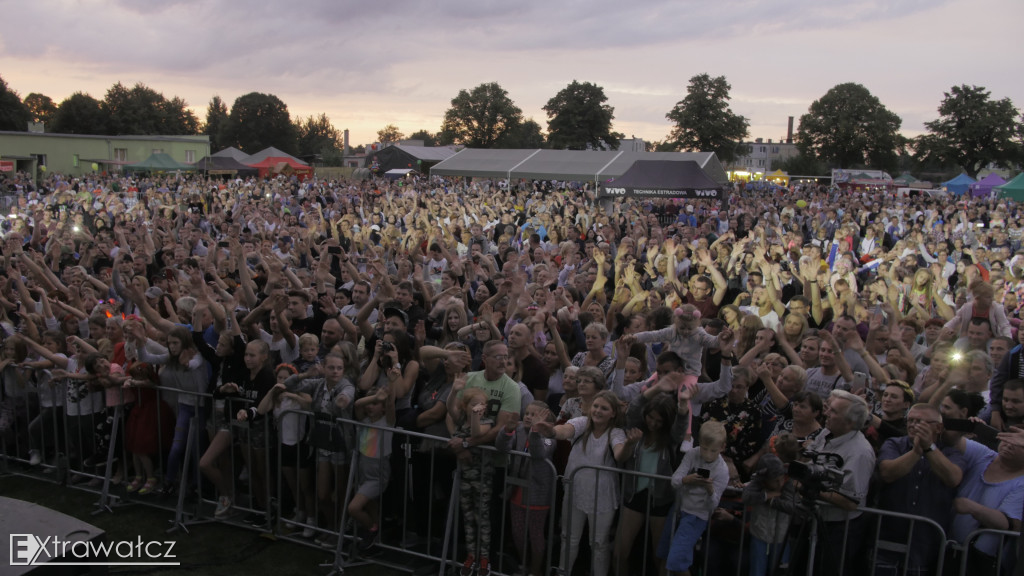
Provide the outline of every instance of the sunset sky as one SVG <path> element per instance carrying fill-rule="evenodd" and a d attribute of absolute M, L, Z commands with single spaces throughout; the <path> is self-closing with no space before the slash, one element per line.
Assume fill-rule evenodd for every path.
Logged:
<path fill-rule="evenodd" d="M 346 0 L 296 0 L 292 2 L 199 0 L 0 0 L 0 76 L 22 96 L 38 91 L 59 102 L 77 90 L 101 99 L 112 84 L 141 82 L 169 97 L 184 97 L 202 122 L 210 97 L 220 95 L 229 105 L 240 95 L 255 91 L 275 94 L 287 104 L 293 117 L 326 113 L 338 129 L 350 128 L 352 144 L 373 142 L 377 130 L 391 122 L 408 134 L 420 129 L 438 131 L 445 110 L 459 90 L 492 81 L 500 83 L 525 114 L 546 127 L 545 102 L 574 79 L 601 85 L 615 110 L 614 130 L 649 140 L 663 140 L 670 127 L 664 115 L 684 96 L 688 80 L 695 74 L 725 75 L 732 86 L 732 109 L 750 120 L 750 138 L 784 138 L 788 116 L 798 117 L 831 87 L 842 82 L 860 82 L 903 119 L 903 132 L 912 136 L 923 132 L 923 123 L 936 117 L 943 92 L 958 84 L 986 86 L 995 98 L 1010 97 L 1018 107 L 1024 106 L 1024 38 L 1018 30 L 1024 16 L 1022 0 L 767 0 L 533 1 L 436 0 L 429 2 L 353 2 Z"/>

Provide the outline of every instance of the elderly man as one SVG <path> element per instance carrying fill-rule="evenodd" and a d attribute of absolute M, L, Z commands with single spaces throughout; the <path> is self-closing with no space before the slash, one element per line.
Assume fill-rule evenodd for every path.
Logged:
<path fill-rule="evenodd" d="M 879 507 L 885 510 L 929 517 L 948 531 L 953 516 L 952 509 L 957 487 L 961 480 L 966 461 L 964 454 L 953 444 L 944 443 L 942 417 L 938 408 L 928 404 L 914 404 L 907 414 L 907 436 L 887 439 L 878 455 L 878 472 L 884 484 L 881 491 Z M 937 558 L 935 553 L 942 545 L 942 536 L 919 524 L 914 527 L 906 565 L 908 575 L 926 575 L 935 573 Z M 880 549 L 876 560 L 875 575 L 903 574 L 904 554 Z M 880 540 L 905 544 L 910 526 L 908 521 L 888 518 L 882 524 Z"/>
<path fill-rule="evenodd" d="M 819 541 L 815 562 L 817 568 L 814 573 L 827 574 L 839 574 L 841 568 L 845 568 L 845 574 L 854 574 L 858 563 L 865 526 L 864 519 L 857 508 L 865 504 L 871 475 L 875 465 L 875 452 L 862 432 L 870 418 L 870 408 L 863 398 L 843 390 L 833 390 L 826 406 L 826 433 L 820 435 L 812 442 L 810 449 L 818 453 L 839 455 L 843 461 L 844 479 L 839 491 L 821 493 L 819 499 L 828 503 L 820 508 Z"/>

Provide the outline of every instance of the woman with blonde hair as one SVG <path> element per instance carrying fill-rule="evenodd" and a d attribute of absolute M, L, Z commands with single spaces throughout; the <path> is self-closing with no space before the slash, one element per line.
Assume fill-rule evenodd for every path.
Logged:
<path fill-rule="evenodd" d="M 628 435 L 621 427 L 624 421 L 624 410 L 615 394 L 609 391 L 601 391 L 595 396 L 589 415 L 574 418 L 562 425 L 554 425 L 544 420 L 534 423 L 534 428 L 541 436 L 573 442 L 564 476 L 567 490 L 563 508 L 561 573 L 570 575 L 578 553 L 584 526 L 588 526 L 593 554 L 592 575 L 605 576 L 609 573 L 610 539 L 613 520 L 619 505 L 619 474 L 595 470 L 590 466 L 616 466 L 626 461 L 632 454 L 633 448 L 642 436 L 639 430 L 631 430 Z"/>

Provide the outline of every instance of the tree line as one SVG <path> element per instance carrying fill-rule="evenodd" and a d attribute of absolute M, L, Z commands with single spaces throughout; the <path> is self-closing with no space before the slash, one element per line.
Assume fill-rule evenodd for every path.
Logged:
<path fill-rule="evenodd" d="M 974 177 L 990 163 L 1013 170 L 1024 163 L 1024 118 L 1009 98 L 995 100 L 985 87 L 960 85 L 943 94 L 936 119 L 926 123 L 927 134 L 911 139 L 900 134 L 901 120 L 862 84 L 842 83 L 829 90 L 801 116 L 795 137 L 800 154 L 782 165 L 790 173 L 822 174 L 831 168 L 863 168 L 943 173 L 957 168 Z M 274 95 L 254 92 L 237 97 L 230 109 L 220 96 L 213 97 L 201 122 L 180 97 L 168 97 L 140 83 L 129 88 L 117 82 L 100 101 L 79 91 L 57 104 L 47 96 L 32 92 L 23 99 L 0 78 L 0 130 L 25 130 L 29 121 L 45 122 L 49 132 L 116 135 L 147 134 L 206 134 L 214 151 L 233 146 L 251 154 L 270 145 L 299 156 L 318 156 L 324 164 L 341 164 L 340 132 L 325 114 L 292 119 L 286 104 Z M 547 129 L 527 117 L 499 83 L 492 82 L 459 91 L 451 101 L 437 133 L 422 129 L 408 135 L 430 146 L 454 144 L 478 148 L 616 149 L 624 135 L 613 130 L 614 110 L 600 85 L 574 80 L 546 102 Z M 666 151 L 714 151 L 726 166 L 748 153 L 749 119 L 731 110 L 731 86 L 724 76 L 713 77 L 705 73 L 690 78 L 685 96 L 665 115 L 672 128 L 663 140 L 651 144 L 651 149 Z M 390 123 L 376 133 L 380 144 L 394 143 L 406 138 L 399 128 Z"/>

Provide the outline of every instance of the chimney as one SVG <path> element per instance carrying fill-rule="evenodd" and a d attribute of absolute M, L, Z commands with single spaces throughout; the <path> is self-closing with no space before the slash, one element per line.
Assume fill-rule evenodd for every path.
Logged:
<path fill-rule="evenodd" d="M 786 141 L 787 144 L 793 144 L 793 133 L 794 117 L 789 115 L 788 120 L 788 127 Z"/>
<path fill-rule="evenodd" d="M 349 137 L 349 130 L 345 129 L 343 132 L 343 156 L 346 156 L 350 154 Z"/>

